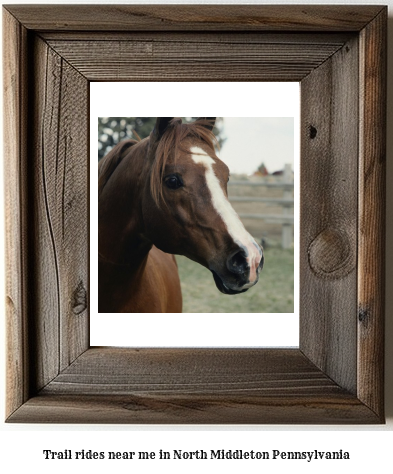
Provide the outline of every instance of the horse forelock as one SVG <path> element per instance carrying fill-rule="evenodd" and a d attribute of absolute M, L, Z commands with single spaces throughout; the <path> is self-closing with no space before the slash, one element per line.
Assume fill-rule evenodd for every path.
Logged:
<path fill-rule="evenodd" d="M 165 166 L 171 153 L 173 153 L 175 163 L 180 152 L 191 155 L 190 149 L 186 149 L 183 143 L 185 139 L 194 139 L 197 146 L 202 141 L 210 150 L 211 157 L 217 158 L 215 149 L 219 147 L 217 139 L 211 130 L 207 128 L 211 123 L 207 120 L 199 120 L 196 122 L 184 124 L 179 118 L 174 118 L 160 140 L 155 153 L 155 158 L 152 164 L 150 179 L 150 186 L 152 197 L 159 208 L 161 203 L 165 203 L 162 186 L 165 168 Z"/>
<path fill-rule="evenodd" d="M 154 158 L 151 163 L 150 170 L 150 187 L 151 193 L 156 205 L 160 207 L 161 203 L 165 203 L 162 187 L 163 176 L 169 156 L 173 153 L 175 162 L 180 152 L 191 156 L 190 149 L 185 147 L 183 141 L 186 139 L 195 139 L 195 143 L 190 146 L 198 146 L 203 142 L 208 148 L 211 156 L 217 159 L 215 149 L 219 147 L 216 137 L 208 127 L 211 123 L 207 120 L 199 120 L 196 122 L 186 124 L 182 123 L 181 118 L 174 118 L 165 132 L 159 141 L 156 149 Z M 132 140 L 134 139 L 125 140 L 116 145 L 99 163 L 98 168 L 98 193 L 101 194 L 105 186 L 132 146 L 132 153 L 135 158 L 141 157 L 142 159 L 147 160 L 148 149 L 147 145 L 153 136 L 140 141 Z"/>

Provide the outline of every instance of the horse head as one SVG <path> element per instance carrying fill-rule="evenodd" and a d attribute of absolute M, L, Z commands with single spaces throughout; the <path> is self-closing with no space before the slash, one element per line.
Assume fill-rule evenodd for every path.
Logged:
<path fill-rule="evenodd" d="M 216 118 L 199 118 L 193 123 L 183 124 L 179 118 L 158 118 L 149 139 L 147 150 L 147 173 L 141 202 L 144 236 L 164 252 L 183 255 L 206 267 L 212 272 L 217 287 L 223 294 L 235 294 L 246 291 L 257 283 L 264 259 L 262 249 L 245 229 L 241 221 L 229 202 L 227 194 L 227 183 L 229 179 L 229 169 L 217 156 L 215 150 L 215 138 L 212 132 Z"/>

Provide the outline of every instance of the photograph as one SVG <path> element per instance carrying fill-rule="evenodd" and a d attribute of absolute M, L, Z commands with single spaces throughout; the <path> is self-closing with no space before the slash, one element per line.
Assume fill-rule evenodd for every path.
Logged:
<path fill-rule="evenodd" d="M 90 261 L 91 287 L 89 332 L 92 344 L 99 346 L 126 347 L 299 347 L 299 216 L 300 92 L 298 83 L 201 82 L 197 83 L 138 82 L 138 96 L 133 95 L 134 85 L 126 82 L 110 83 L 91 83 L 90 100 L 90 166 Z M 136 311 L 99 307 L 99 302 L 108 304 L 110 295 L 129 304 L 133 298 L 143 298 L 148 283 L 152 295 Z M 220 117 L 188 116 L 187 111 L 203 112 L 221 110 Z M 140 254 L 139 262 L 129 253 L 132 246 L 146 254 L 146 266 Z M 168 305 L 168 309 L 146 310 L 157 302 Z M 128 117 L 130 110 L 143 112 L 150 117 Z M 246 88 L 255 101 L 244 101 L 242 93 Z M 160 117 L 169 111 L 180 112 L 178 117 Z M 132 260 L 139 266 L 133 270 L 127 262 Z M 168 272 L 169 278 L 162 278 L 162 271 Z M 139 273 L 132 279 L 130 269 Z M 160 284 L 151 284 L 154 276 Z M 163 132 L 157 135 L 161 123 Z"/>
<path fill-rule="evenodd" d="M 99 313 L 202 313 L 294 313 L 294 155 L 294 117 L 288 117 L 201 117 L 99 117 L 98 122 L 98 233 Z"/>

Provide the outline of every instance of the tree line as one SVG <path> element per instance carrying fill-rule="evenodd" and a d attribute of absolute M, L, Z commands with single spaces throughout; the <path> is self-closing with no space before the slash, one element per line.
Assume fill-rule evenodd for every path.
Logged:
<path fill-rule="evenodd" d="M 98 120 L 98 160 L 105 156 L 116 144 L 125 139 L 138 139 L 139 136 L 142 139 L 148 136 L 155 126 L 156 117 L 100 117 Z M 223 118 L 219 117 L 217 120 L 213 131 L 217 138 L 220 146 L 224 143 L 225 139 L 223 131 Z M 193 122 L 197 117 L 183 117 L 183 122 Z"/>

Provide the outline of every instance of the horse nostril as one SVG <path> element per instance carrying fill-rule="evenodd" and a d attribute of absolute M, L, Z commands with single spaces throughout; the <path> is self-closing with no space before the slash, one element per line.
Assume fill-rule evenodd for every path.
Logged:
<path fill-rule="evenodd" d="M 249 267 L 248 263 L 246 259 L 247 255 L 244 250 L 241 250 L 237 251 L 233 254 L 227 259 L 227 267 L 230 272 L 237 274 L 242 274 L 247 272 Z"/>

